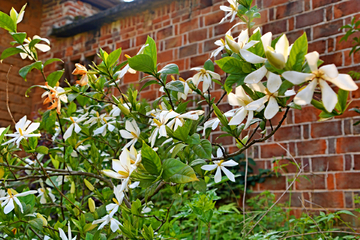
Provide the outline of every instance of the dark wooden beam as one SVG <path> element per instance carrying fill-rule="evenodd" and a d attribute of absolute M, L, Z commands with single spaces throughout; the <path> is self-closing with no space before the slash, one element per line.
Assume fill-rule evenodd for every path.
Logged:
<path fill-rule="evenodd" d="M 114 7 L 120 3 L 120 0 L 82 0 L 83 2 L 88 3 L 102 10 L 103 10 Z"/>
<path fill-rule="evenodd" d="M 112 8 L 103 11 L 99 13 L 89 17 L 76 21 L 72 23 L 59 28 L 53 28 L 50 35 L 56 37 L 69 37 L 84 32 L 100 29 L 102 25 L 116 21 L 116 20 L 140 13 L 147 10 L 158 7 L 164 4 L 169 4 L 174 1 L 181 1 L 179 0 L 135 0 L 134 2 L 122 3 Z"/>

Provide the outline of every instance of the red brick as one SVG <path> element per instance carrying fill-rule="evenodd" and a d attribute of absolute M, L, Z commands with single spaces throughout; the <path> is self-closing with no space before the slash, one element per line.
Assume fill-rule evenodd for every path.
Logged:
<path fill-rule="evenodd" d="M 307 141 L 297 142 L 298 155 L 302 156 L 309 155 L 321 154 L 325 154 L 325 153 L 327 146 L 326 141 L 324 140 L 309 140 L 311 141 Z"/>
<path fill-rule="evenodd" d="M 359 177 L 360 173 L 350 172 L 344 172 L 340 173 L 336 173 L 335 175 L 336 181 L 336 188 L 339 189 L 358 189 L 360 188 L 360 184 Z"/>
<path fill-rule="evenodd" d="M 156 38 L 158 41 L 169 37 L 173 35 L 173 26 L 169 26 L 167 27 L 162 29 L 157 32 L 157 38 Z"/>
<path fill-rule="evenodd" d="M 173 54 L 173 50 L 171 50 L 173 49 L 162 52 L 158 53 L 158 62 L 161 63 L 169 62 L 173 60 L 174 59 Z"/>
<path fill-rule="evenodd" d="M 229 22 L 227 22 L 219 24 L 214 27 L 214 36 L 219 36 L 220 34 L 220 37 L 225 37 L 223 36 L 233 25 L 233 24 Z M 211 35 L 210 37 L 212 37 Z"/>
<path fill-rule="evenodd" d="M 275 134 L 274 137 L 274 141 L 283 141 L 295 139 L 300 139 L 301 137 L 301 129 L 299 125 L 297 126 L 284 126 L 280 128 L 279 129 Z"/>
<path fill-rule="evenodd" d="M 234 138 L 230 136 L 218 138 L 221 135 L 225 133 L 220 133 L 218 134 L 213 134 L 211 138 L 212 138 L 212 142 L 220 143 L 224 145 L 233 145 L 234 143 Z"/>
<path fill-rule="evenodd" d="M 354 155 L 354 169 L 352 170 L 360 170 L 360 155 L 359 154 L 355 154 L 357 155 Z"/>
<path fill-rule="evenodd" d="M 325 53 L 326 49 L 326 40 L 320 40 L 318 41 L 317 41 L 309 43 L 308 48 L 308 52 L 311 52 L 316 51 L 320 54 Z"/>
<path fill-rule="evenodd" d="M 358 1 L 356 1 L 350 0 L 352 1 L 341 2 L 335 5 L 334 6 L 334 17 L 337 18 L 338 18 L 355 13 L 356 13 L 360 12 L 360 5 Z"/>
<path fill-rule="evenodd" d="M 289 202 L 291 202 L 291 206 L 294 207 L 302 207 L 301 201 L 302 197 L 300 192 L 294 192 L 290 193 L 286 193 L 279 201 L 279 203 L 284 204 L 289 204 Z M 275 200 L 277 200 L 282 194 L 283 193 L 275 193 Z"/>
<path fill-rule="evenodd" d="M 267 8 L 271 7 L 285 3 L 289 2 L 287 1 L 289 0 L 266 0 L 264 1 L 263 2 L 263 8 Z"/>
<path fill-rule="evenodd" d="M 320 9 L 318 10 L 296 16 L 296 28 L 301 28 L 306 26 L 310 26 L 321 22 L 323 21 L 323 14 L 324 10 L 322 9 Z"/>
<path fill-rule="evenodd" d="M 273 34 L 277 34 L 282 33 L 288 28 L 286 28 L 287 24 L 287 20 L 282 20 L 278 21 L 269 23 L 263 25 L 263 33 L 272 32 Z"/>
<path fill-rule="evenodd" d="M 197 53 L 197 45 L 195 42 L 194 44 L 185 46 L 180 48 L 179 57 L 180 58 L 187 57 L 192 55 L 196 55 Z"/>
<path fill-rule="evenodd" d="M 293 160 L 287 159 L 282 159 L 273 162 L 273 171 L 281 174 L 290 173 L 297 173 L 299 170 L 296 164 Z M 296 159 L 297 162 L 300 163 L 300 159 Z"/>
<path fill-rule="evenodd" d="M 343 66 L 343 53 L 341 52 L 337 52 L 332 54 L 326 55 L 326 57 L 322 57 L 323 61 L 324 61 L 324 65 L 329 64 L 335 64 L 337 66 Z"/>
<path fill-rule="evenodd" d="M 343 169 L 343 157 L 339 155 L 335 156 L 331 156 L 313 157 L 311 158 L 312 164 L 312 171 L 315 172 L 335 171 L 342 171 Z"/>
<path fill-rule="evenodd" d="M 270 158 L 277 157 L 286 156 L 286 153 L 287 154 L 285 150 L 276 144 L 263 144 L 265 145 L 261 145 L 261 158 Z M 286 149 L 286 146 L 285 147 Z"/>
<path fill-rule="evenodd" d="M 302 110 L 295 110 L 295 123 L 310 122 L 316 121 L 320 118 L 318 117 L 321 111 L 313 107 L 309 107 L 311 106 L 307 107 L 303 107 Z"/>
<path fill-rule="evenodd" d="M 218 24 L 225 15 L 225 13 L 223 11 L 219 10 L 220 11 L 213 12 L 205 16 L 205 24 L 206 26 L 216 24 Z"/>
<path fill-rule="evenodd" d="M 323 174 L 319 174 L 315 175 L 300 175 L 295 184 L 296 188 L 296 190 L 310 190 L 321 189 L 325 189 L 325 175 Z"/>
<path fill-rule="evenodd" d="M 315 192 L 313 193 L 312 194 L 312 202 L 315 203 L 311 206 L 314 208 L 322 208 L 320 207 L 327 208 L 343 208 L 344 206 L 344 197 L 343 192 Z"/>
<path fill-rule="evenodd" d="M 303 11 L 302 5 L 303 7 L 303 2 L 301 1 L 296 1 L 294 2 L 288 2 L 287 4 L 283 5 L 277 7 L 276 12 L 276 19 L 280 19 L 286 17 L 294 15 Z"/>
<path fill-rule="evenodd" d="M 313 3 L 313 9 L 323 6 L 333 3 L 340 1 L 342 0 L 314 0 L 312 1 Z"/>
<path fill-rule="evenodd" d="M 294 28 L 294 18 L 289 18 L 288 21 L 288 27 L 289 29 L 287 30 L 292 31 Z"/>
<path fill-rule="evenodd" d="M 190 62 L 190 67 L 194 67 L 203 66 L 205 62 L 209 59 L 209 54 L 202 54 L 204 55 L 194 56 L 196 57 L 191 57 Z"/>
<path fill-rule="evenodd" d="M 181 46 L 182 44 L 182 36 L 175 36 L 177 37 L 170 38 L 165 40 L 165 49 L 168 49 Z"/>
<path fill-rule="evenodd" d="M 344 153 L 355 152 L 359 152 L 360 148 L 359 144 L 360 142 L 360 136 L 349 137 L 349 136 L 347 137 L 342 137 L 337 139 L 336 145 L 337 153 Z M 360 181 L 359 182 L 360 184 Z"/>
<path fill-rule="evenodd" d="M 182 34 L 199 28 L 198 21 L 199 23 L 198 18 L 194 18 L 194 19 L 189 20 L 180 24 L 180 34 Z"/>
<path fill-rule="evenodd" d="M 204 40 L 208 38 L 208 32 L 206 28 L 204 29 L 202 29 L 194 31 L 188 33 L 189 35 L 189 42 L 191 43 Z"/>
<path fill-rule="evenodd" d="M 315 39 L 323 37 L 325 37 L 339 33 L 339 28 L 343 25 L 343 21 L 341 20 L 336 20 L 338 21 L 334 21 L 327 23 L 322 24 L 314 27 L 313 30 L 313 38 Z"/>
<path fill-rule="evenodd" d="M 279 177 L 274 177 L 266 179 L 266 180 L 264 183 L 258 184 L 260 190 L 285 190 L 286 188 L 286 178 L 285 176 L 281 176 Z"/>
<path fill-rule="evenodd" d="M 314 138 L 324 137 L 331 136 L 335 136 L 340 135 L 342 134 L 341 125 L 341 121 L 327 121 L 323 122 L 313 123 L 311 129 L 311 137 Z"/>

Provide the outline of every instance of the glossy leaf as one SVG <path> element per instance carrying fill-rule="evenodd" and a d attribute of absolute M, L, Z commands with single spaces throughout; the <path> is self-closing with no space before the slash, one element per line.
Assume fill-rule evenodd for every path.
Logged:
<path fill-rule="evenodd" d="M 191 167 L 185 164 L 179 160 L 172 158 L 171 158 L 164 161 L 163 168 L 164 170 L 162 175 L 165 181 L 169 182 L 182 184 L 195 181 L 199 181 L 198 180 L 194 171 Z"/>

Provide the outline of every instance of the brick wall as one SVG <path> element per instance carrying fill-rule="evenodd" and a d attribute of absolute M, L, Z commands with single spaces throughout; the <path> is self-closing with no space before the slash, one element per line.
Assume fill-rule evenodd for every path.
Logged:
<path fill-rule="evenodd" d="M 32 110 L 33 103 L 32 102 L 32 98 L 25 98 L 25 92 L 30 86 L 37 84 L 35 72 L 28 75 L 28 81 L 25 82 L 18 73 L 20 68 L 31 63 L 30 60 L 23 61 L 18 54 L 4 60 L 0 65 L 0 126 L 3 127 L 12 124 L 11 118 L 7 111 L 6 102 L 7 73 L 9 72 L 8 76 L 9 80 L 8 88 L 10 103 L 10 108 L 16 121 L 25 115 L 30 115 Z M 27 1 L 28 3 L 23 21 L 18 26 L 18 32 L 26 31 L 29 38 L 40 34 L 40 27 L 42 22 L 40 17 L 42 13 L 42 0 L 36 0 L 30 1 L 22 0 L 2 0 L 0 6 L 0 11 L 8 14 L 13 6 L 18 12 Z M 10 42 L 13 40 L 6 30 L 0 29 L 0 52 L 9 47 L 11 47 Z"/>
<path fill-rule="evenodd" d="M 353 126 L 354 121 L 359 120 L 359 116 L 349 111 L 341 117 L 325 122 L 317 122 L 319 112 L 311 107 L 304 107 L 302 111 L 290 110 L 287 120 L 283 124 L 283 128 L 265 143 L 259 144 L 250 150 L 250 155 L 256 160 L 258 168 L 274 168 L 273 159 L 282 159 L 280 164 L 289 162 L 290 154 L 300 163 L 306 166 L 304 174 L 310 181 L 302 177 L 292 188 L 292 204 L 298 214 L 303 205 L 297 198 L 308 200 L 313 203 L 304 202 L 306 207 L 317 209 L 321 206 L 330 209 L 354 208 L 353 195 L 360 192 L 360 134 L 360 126 Z M 97 31 L 82 33 L 69 38 L 53 39 L 52 50 L 46 57 L 60 57 L 73 68 L 73 64 L 79 60 L 84 61 L 89 58 L 93 59 L 99 46 L 108 51 L 121 47 L 124 54 L 134 56 L 149 34 L 157 41 L 159 53 L 158 60 L 162 66 L 169 63 L 178 63 L 183 78 L 189 78 L 195 73 L 187 70 L 193 67 L 202 65 L 210 56 L 210 52 L 217 47 L 213 44 L 217 39 L 224 37 L 225 32 L 234 24 L 226 22 L 218 24 L 224 14 L 218 7 L 228 1 L 222 0 L 182 0 L 154 9 L 104 25 Z M 257 5 L 261 8 L 262 18 L 257 22 L 262 28 L 263 34 L 271 30 L 275 35 L 286 31 L 291 43 L 305 31 L 310 42 L 309 51 L 318 51 L 325 63 L 335 63 L 344 74 L 353 69 L 360 71 L 360 55 L 348 56 L 351 46 L 350 42 L 339 44 L 339 40 L 345 33 L 338 28 L 350 21 L 360 10 L 360 4 L 356 1 L 318 0 L 300 0 L 296 1 L 280 0 L 256 0 Z M 286 188 L 295 175 L 296 169 L 289 163 L 281 177 L 269 179 L 265 183 L 256 185 L 253 189 L 255 193 L 269 189 L 279 196 Z M 159 96 L 158 85 L 153 85 L 141 93 L 141 97 L 153 100 Z M 130 83 L 137 85 L 142 74 L 127 74 L 123 81 L 123 89 Z M 350 107 L 360 106 L 360 92 L 352 92 L 350 98 L 351 102 Z M 222 138 L 218 141 L 233 150 L 234 140 L 227 138 Z M 230 110 L 226 97 L 220 106 L 223 111 Z M 212 93 L 219 98 L 222 93 L 218 86 L 214 86 Z M 43 16 L 48 16 L 48 12 L 53 8 L 44 8 Z M 273 121 L 274 126 L 281 117 L 281 112 Z M 213 142 L 221 132 L 217 132 L 212 135 Z M 216 72 L 223 73 L 217 67 Z M 280 147 L 277 143 L 281 144 L 286 150 Z M 284 200 L 288 199 L 290 195 L 286 195 Z M 41 34 L 47 34 L 44 29 Z"/>

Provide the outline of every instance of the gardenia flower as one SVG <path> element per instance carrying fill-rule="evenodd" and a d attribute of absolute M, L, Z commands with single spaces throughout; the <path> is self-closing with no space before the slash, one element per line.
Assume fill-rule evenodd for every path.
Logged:
<path fill-rule="evenodd" d="M 129 150 L 125 147 L 119 157 L 119 160 L 113 159 L 112 162 L 112 166 L 113 170 L 105 170 L 101 171 L 107 176 L 112 178 L 121 179 L 128 179 L 133 171 L 133 170 L 137 169 L 131 163 L 131 156 Z"/>
<path fill-rule="evenodd" d="M 42 98 L 46 96 L 48 96 L 44 99 L 43 104 L 51 103 L 51 106 L 47 108 L 49 110 L 57 108 L 57 113 L 60 114 L 61 106 L 61 102 L 67 103 L 68 102 L 66 94 L 64 89 L 58 86 L 52 87 L 49 86 L 48 83 L 45 83 L 45 88 L 49 90 L 47 91 L 42 94 Z"/>
<path fill-rule="evenodd" d="M 209 88 L 211 84 L 213 78 L 217 80 L 221 80 L 221 79 L 220 75 L 214 72 L 209 70 L 205 70 L 204 68 L 195 67 L 190 69 L 191 70 L 199 71 L 199 73 L 195 74 L 193 77 L 192 81 L 196 87 L 197 87 L 200 82 L 203 81 L 203 92 L 206 92 Z"/>
<path fill-rule="evenodd" d="M 0 200 L 5 202 L 2 202 L 1 206 L 4 207 L 4 213 L 7 214 L 13 210 L 15 206 L 14 207 L 14 202 L 18 205 L 22 213 L 23 213 L 23 210 L 22 205 L 18 198 L 17 197 L 27 196 L 28 195 L 37 193 L 37 191 L 33 190 L 20 193 L 12 194 L 14 193 L 10 190 L 12 189 L 7 189 L 7 196 L 5 197 L 1 197 Z"/>
<path fill-rule="evenodd" d="M 120 205 L 122 204 L 124 197 L 125 196 L 123 191 L 122 190 L 122 185 L 117 185 L 119 186 L 114 187 L 114 192 L 115 198 L 113 198 L 113 201 L 116 203 L 111 203 L 107 205 L 106 206 L 106 210 L 113 215 L 118 211 Z"/>
<path fill-rule="evenodd" d="M 309 84 L 303 89 L 298 92 L 294 99 L 295 104 L 301 105 L 305 105 L 311 102 L 316 87 L 319 85 L 321 90 L 322 96 L 322 101 L 326 110 L 329 112 L 332 112 L 336 105 L 338 100 L 336 93 L 332 89 L 326 81 L 327 81 L 346 91 L 354 91 L 358 89 L 358 87 L 353 80 L 348 74 L 339 74 L 337 69 L 335 65 L 331 64 L 323 66 L 318 69 L 317 64 L 319 57 L 319 53 L 315 51 L 306 55 L 305 57 L 312 73 L 304 73 L 293 71 L 285 71 L 282 75 L 285 79 L 296 85 L 309 81 Z"/>
<path fill-rule="evenodd" d="M 192 78 L 189 78 L 189 79 L 185 81 L 184 79 L 180 77 L 179 80 L 182 83 L 184 87 L 184 92 L 182 93 L 183 92 L 178 92 L 177 95 L 177 99 L 179 100 L 181 99 L 186 100 L 188 95 L 192 93 L 192 91 L 189 86 L 188 83 L 188 81 L 192 80 Z M 165 93 L 163 85 L 162 87 L 160 87 L 159 91 L 163 93 Z M 172 80 L 175 81 L 176 81 L 176 80 L 172 74 L 171 76 Z"/>
<path fill-rule="evenodd" d="M 16 132 L 12 134 L 5 134 L 5 136 L 12 137 L 14 137 L 12 139 L 2 144 L 3 145 L 5 145 L 14 142 L 17 146 L 19 148 L 20 143 L 22 139 L 26 139 L 29 137 L 39 137 L 42 135 L 40 134 L 30 134 L 35 131 L 39 128 L 40 124 L 41 123 L 31 123 L 31 121 L 26 119 L 28 118 L 25 116 L 18 121 L 15 125 Z"/>
<path fill-rule="evenodd" d="M 120 116 L 121 110 L 118 106 L 112 105 L 112 109 L 109 114 L 111 116 L 115 117 Z M 131 106 L 131 103 L 122 103 L 123 105 L 126 109 L 130 110 Z"/>
<path fill-rule="evenodd" d="M 56 199 L 54 193 L 53 195 L 50 188 L 40 188 L 37 190 L 39 194 L 38 197 L 40 197 L 40 203 L 44 204 L 48 201 L 46 201 L 45 192 L 47 191 L 48 196 L 49 196 L 53 203 Z"/>
<path fill-rule="evenodd" d="M 168 121 L 173 118 L 179 115 L 179 114 L 173 111 L 164 110 L 159 114 L 159 118 L 152 118 L 153 122 L 151 125 L 156 127 L 149 138 L 149 142 L 151 143 L 151 147 L 153 147 L 158 136 L 158 135 L 161 137 L 167 137 L 166 127 L 165 126 Z M 152 116 L 156 117 L 155 115 Z"/>
<path fill-rule="evenodd" d="M 132 145 L 136 145 L 135 144 L 138 140 L 140 136 L 140 130 L 135 120 L 131 120 L 133 121 L 126 121 L 125 124 L 125 130 L 120 130 L 121 137 L 127 139 L 131 139 L 124 147 L 124 149 L 127 148 Z"/>
<path fill-rule="evenodd" d="M 88 78 L 87 71 L 86 67 L 78 63 L 76 63 L 75 66 L 76 67 L 72 73 L 74 75 L 82 75 L 81 79 L 78 81 L 76 81 L 76 84 L 79 84 L 80 86 L 84 86 L 88 84 Z"/>
<path fill-rule="evenodd" d="M 269 62 L 275 67 L 279 69 L 283 69 L 284 68 L 290 53 L 291 47 L 289 47 L 289 42 L 285 34 L 281 36 L 277 43 L 276 43 L 275 48 L 274 50 L 271 46 L 272 33 L 270 32 L 266 34 L 261 38 L 261 39 L 263 43 L 265 54 Z"/>
<path fill-rule="evenodd" d="M 70 225 L 70 224 L 68 221 L 68 236 L 66 236 L 65 232 L 60 228 L 58 229 L 60 238 L 62 239 L 60 240 L 76 240 L 76 235 L 73 239 L 72 236 L 71 230 Z"/>
<path fill-rule="evenodd" d="M 113 214 L 108 214 L 102 218 L 94 221 L 91 223 L 94 225 L 101 223 L 103 223 L 99 226 L 98 230 L 102 229 L 104 226 L 110 223 L 110 227 L 113 233 L 120 229 L 119 228 L 120 224 L 122 227 L 122 225 L 119 221 L 114 218 L 113 219 Z"/>
<path fill-rule="evenodd" d="M 24 14 L 25 12 L 24 10 L 25 6 L 22 6 L 24 7 L 20 10 L 20 14 L 12 7 L 11 11 L 10 12 L 10 16 L 12 16 L 12 14 L 15 14 L 17 22 L 16 20 L 16 24 L 20 23 L 23 19 Z"/>
<path fill-rule="evenodd" d="M 103 125 L 95 130 L 94 131 L 94 136 L 100 134 L 102 134 L 104 137 L 106 134 L 106 129 L 110 129 L 109 130 L 111 133 L 115 128 L 115 126 L 111 124 L 116 122 L 114 121 L 108 121 L 115 119 L 112 117 L 106 117 L 106 113 L 105 113 L 101 115 L 100 116 L 98 112 L 96 112 L 96 116 L 91 117 L 88 121 L 84 122 L 84 125 L 89 124 L 91 126 L 99 122 L 99 123 Z"/>
<path fill-rule="evenodd" d="M 265 94 L 265 96 L 259 99 L 254 101 L 247 105 L 247 109 L 255 111 L 261 108 L 263 108 L 265 103 L 268 102 L 268 103 L 265 109 L 264 115 L 266 119 L 270 119 L 274 117 L 277 113 L 279 110 L 279 106 L 277 102 L 276 97 L 286 97 L 290 96 L 295 95 L 295 94 L 294 90 L 287 90 L 284 95 L 286 96 L 279 96 L 277 91 L 278 91 L 282 82 L 280 76 L 270 72 L 269 73 L 267 77 L 268 79 L 267 84 L 267 88 L 265 88 L 265 87 L 261 82 L 257 84 L 251 84 L 250 87 L 254 90 Z"/>
<path fill-rule="evenodd" d="M 242 30 L 238 38 L 238 39 L 237 43 L 230 34 L 232 33 L 228 32 L 225 37 L 226 42 L 230 49 L 236 53 L 240 53 L 242 56 L 253 55 L 257 56 L 256 55 L 246 50 L 252 47 L 260 41 L 256 41 L 252 40 L 249 42 L 248 43 L 249 39 L 248 29 L 244 30 Z"/>
<path fill-rule="evenodd" d="M 215 119 L 211 119 L 205 122 L 204 125 L 203 131 L 203 135 L 205 135 L 205 132 L 207 128 L 212 128 L 210 129 L 215 130 L 218 126 L 220 122 L 221 121 L 217 118 L 213 118 Z M 224 116 L 227 117 L 233 117 L 235 112 L 236 110 L 237 112 L 237 109 L 234 109 L 230 110 L 224 113 Z"/>
<path fill-rule="evenodd" d="M 225 174 L 231 181 L 235 182 L 235 179 L 234 174 L 224 167 L 230 167 L 238 165 L 238 163 L 233 160 L 225 161 L 226 160 L 222 160 L 218 161 L 213 161 L 214 164 L 210 165 L 204 165 L 200 168 L 207 171 L 211 171 L 217 168 L 214 179 L 216 184 L 217 183 L 220 182 L 222 177 L 221 170 L 225 173 Z M 218 147 L 217 154 L 217 158 L 221 158 L 223 157 L 223 153 L 221 149 L 219 148 Z"/>
<path fill-rule="evenodd" d="M 20 55 L 22 59 L 26 59 L 27 57 L 31 60 L 33 60 L 33 57 L 27 54 L 31 52 L 29 48 L 29 44 L 32 40 L 30 37 L 26 39 L 25 38 L 24 42 L 27 43 L 22 46 L 18 46 L 16 47 L 24 50 L 24 48 L 26 52 L 21 52 Z M 36 35 L 32 38 L 35 39 L 39 39 L 42 41 L 46 42 L 48 45 L 38 43 L 33 46 L 43 52 L 46 52 L 50 50 L 50 42 L 48 39 L 39 37 L 40 36 Z"/>
<path fill-rule="evenodd" d="M 228 17 L 232 16 L 231 17 L 230 22 L 232 22 L 235 18 L 236 17 L 239 5 L 240 4 L 236 1 L 238 0 L 228 0 L 228 2 L 230 5 L 230 7 L 224 6 L 220 6 L 220 9 L 226 13 L 226 16 L 219 22 L 221 23 L 228 19 Z"/>
<path fill-rule="evenodd" d="M 215 57 L 223 50 L 226 48 L 228 48 L 228 47 L 224 40 L 222 39 L 216 41 L 213 43 L 219 47 L 216 49 L 211 53 L 210 58 Z"/>
<path fill-rule="evenodd" d="M 86 120 L 87 113 L 86 115 L 82 115 L 79 119 L 78 117 L 74 117 L 66 118 L 66 119 L 71 121 L 72 123 L 69 127 L 64 134 L 64 140 L 67 140 L 67 138 L 71 137 L 71 136 L 74 130 L 77 134 L 78 133 L 81 131 L 79 124 L 80 123 Z"/>
<path fill-rule="evenodd" d="M 201 110 L 196 110 L 194 111 L 190 111 L 186 113 L 180 115 L 180 114 L 176 116 L 166 124 L 169 128 L 173 129 L 174 132 L 178 127 L 182 127 L 185 120 L 186 119 L 197 120 L 199 119 L 199 115 L 201 115 L 205 112 Z"/>
<path fill-rule="evenodd" d="M 244 129 L 251 125 L 250 124 L 254 114 L 254 110 L 250 110 L 249 111 L 248 106 L 253 100 L 247 95 L 242 87 L 243 86 L 236 87 L 235 94 L 231 92 L 228 96 L 229 104 L 232 106 L 242 106 L 238 109 L 237 109 L 229 123 L 229 125 L 239 125 L 245 118 L 247 115 L 247 120 Z M 261 107 L 260 109 L 256 109 L 257 111 L 261 111 L 262 109 Z"/>

